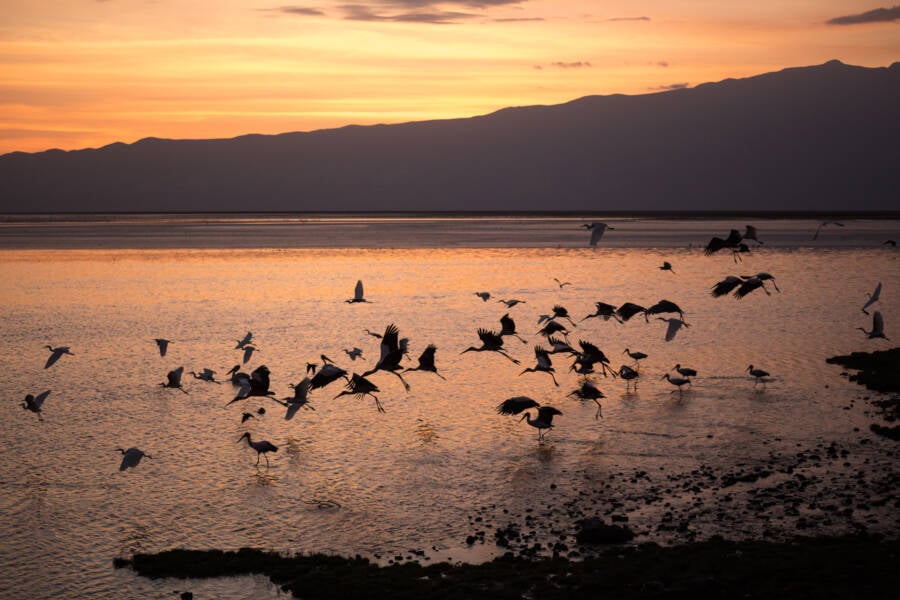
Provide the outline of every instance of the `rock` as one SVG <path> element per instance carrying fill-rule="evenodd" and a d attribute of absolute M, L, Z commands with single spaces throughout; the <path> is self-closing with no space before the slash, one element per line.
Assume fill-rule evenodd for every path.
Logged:
<path fill-rule="evenodd" d="M 634 538 L 634 534 L 632 530 L 626 526 L 614 525 L 607 525 L 599 516 L 585 519 L 579 521 L 580 530 L 576 535 L 577 542 L 583 544 L 620 544 L 628 542 Z"/>

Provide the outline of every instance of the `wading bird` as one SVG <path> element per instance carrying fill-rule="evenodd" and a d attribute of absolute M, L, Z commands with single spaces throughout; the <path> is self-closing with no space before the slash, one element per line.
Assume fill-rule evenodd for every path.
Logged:
<path fill-rule="evenodd" d="M 255 442 L 252 441 L 251 435 L 249 432 L 245 432 L 237 441 L 239 443 L 246 438 L 248 446 L 257 452 L 257 458 L 256 465 L 259 465 L 260 456 L 262 456 L 266 459 L 267 469 L 269 466 L 269 460 L 266 453 L 278 451 L 278 447 L 266 440 Z"/>
<path fill-rule="evenodd" d="M 503 303 L 508 307 L 506 308 L 511 308 L 516 305 L 521 303 L 522 304 L 526 303 L 525 301 L 517 299 L 511 299 L 507 300 L 502 299 L 498 300 L 499 303 Z"/>
<path fill-rule="evenodd" d="M 626 381 L 626 393 L 628 393 L 630 384 L 632 385 L 635 392 L 637 392 L 637 386 L 639 375 L 638 371 L 627 365 L 622 365 L 618 372 L 618 376 Z"/>
<path fill-rule="evenodd" d="M 42 412 L 42 405 L 51 392 L 51 390 L 47 390 L 36 396 L 31 394 L 27 394 L 21 406 L 25 409 L 35 413 L 40 421 L 43 421 Z"/>
<path fill-rule="evenodd" d="M 254 396 L 261 397 L 273 396 L 275 393 L 269 390 L 270 384 L 270 371 L 266 365 L 262 365 L 251 373 L 247 380 L 241 380 L 240 385 L 240 389 L 235 396 L 226 406 L 234 402 Z"/>
<path fill-rule="evenodd" d="M 335 399 L 345 395 L 352 395 L 362 400 L 367 394 L 374 399 L 377 410 L 382 413 L 386 412 L 374 392 L 380 392 L 379 388 L 366 378 L 354 373 L 351 379 L 346 386 L 346 390 L 335 396 Z"/>
<path fill-rule="evenodd" d="M 215 371 L 208 368 L 204 368 L 202 372 L 198 374 L 194 371 L 189 372 L 195 379 L 199 379 L 205 381 L 219 384 L 221 383 L 214 378 Z"/>
<path fill-rule="evenodd" d="M 364 298 L 364 290 L 362 281 L 358 280 L 355 287 L 354 293 L 354 297 L 349 299 L 345 300 L 345 302 L 350 303 L 356 303 L 371 302 Z"/>
<path fill-rule="evenodd" d="M 750 364 L 747 369 L 748 373 L 755 378 L 754 389 L 762 381 L 764 388 L 766 383 L 764 378 L 768 377 L 770 375 L 767 371 L 760 369 L 754 368 L 754 365 Z"/>
<path fill-rule="evenodd" d="M 626 348 L 623 353 L 626 354 L 635 361 L 635 365 L 639 367 L 640 361 L 648 357 L 647 354 L 639 351 L 637 352 L 633 352 L 628 348 Z"/>
<path fill-rule="evenodd" d="M 694 377 L 697 375 L 697 371 L 694 369 L 686 367 L 682 367 L 679 362 L 679 364 L 674 365 L 673 370 L 677 371 L 681 376 L 686 377 Z"/>
<path fill-rule="evenodd" d="M 559 387 L 559 384 L 555 377 L 551 359 L 548 351 L 540 346 L 536 345 L 534 348 L 534 352 L 536 357 L 536 367 L 526 368 L 518 375 L 521 375 L 527 372 L 544 372 L 550 375 L 555 385 Z"/>
<path fill-rule="evenodd" d="M 589 242 L 589 245 L 595 247 L 604 234 L 607 229 L 611 230 L 615 230 L 615 228 L 610 226 L 604 222 L 593 222 L 589 224 L 584 224 L 581 226 L 592 232 Z"/>
<path fill-rule="evenodd" d="M 610 304 L 602 302 L 596 302 L 596 312 L 588 315 L 581 320 L 583 321 L 592 318 L 598 317 L 604 319 L 602 320 L 607 321 L 611 318 L 613 318 L 621 323 L 622 321 L 616 313 L 616 307 Z"/>
<path fill-rule="evenodd" d="M 488 351 L 495 352 L 502 355 L 515 364 L 520 364 L 520 362 L 507 354 L 503 347 L 503 340 L 501 336 L 494 332 L 483 328 L 478 328 L 478 335 L 482 342 L 480 347 L 471 346 L 461 352 L 463 354 L 471 351 L 478 352 Z"/>
<path fill-rule="evenodd" d="M 385 329 L 380 347 L 381 353 L 379 360 L 373 368 L 365 372 L 360 375 L 364 378 L 378 371 L 382 371 L 390 373 L 398 377 L 407 391 L 411 388 L 399 372 L 402 368 L 401 362 L 403 357 L 407 350 L 406 343 L 401 344 L 399 337 L 399 329 L 393 324 L 389 324 Z"/>
<path fill-rule="evenodd" d="M 474 292 L 474 296 L 475 295 L 479 297 L 484 301 L 482 302 L 486 302 L 490 299 L 491 295 L 490 292 L 484 291 L 480 291 L 482 292 Z"/>
<path fill-rule="evenodd" d="M 662 265 L 658 267 L 660 270 L 669 271 L 673 273 L 674 275 L 674 271 L 671 264 L 667 261 L 664 261 Z"/>
<path fill-rule="evenodd" d="M 553 428 L 552 420 L 554 415 L 562 415 L 562 412 L 551 406 L 542 406 L 534 400 L 528 397 L 522 396 L 507 399 L 498 405 L 497 410 L 501 415 L 515 415 L 532 408 L 537 408 L 537 417 L 532 420 L 530 412 L 526 412 L 520 420 L 526 420 L 529 425 L 538 429 L 539 441 L 543 441 L 545 435 L 542 430 L 548 430 Z"/>
<path fill-rule="evenodd" d="M 246 345 L 250 344 L 253 336 L 252 332 L 248 331 L 242 339 L 237 340 L 237 344 L 234 349 L 238 350 L 242 350 Z"/>
<path fill-rule="evenodd" d="M 168 345 L 172 342 L 166 339 L 160 338 L 155 338 L 154 340 L 158 347 L 158 350 L 161 357 L 165 357 L 167 351 Z"/>
<path fill-rule="evenodd" d="M 166 388 L 178 389 L 187 395 L 189 393 L 182 388 L 181 379 L 185 368 L 181 366 L 173 370 L 172 370 L 167 373 L 167 381 L 159 385 Z"/>
<path fill-rule="evenodd" d="M 836 225 L 834 226 L 844 227 L 844 224 L 836 221 L 829 221 L 827 220 L 820 223 L 815 232 L 811 240 L 815 240 L 817 239 L 822 228 L 826 227 L 830 225 Z"/>
<path fill-rule="evenodd" d="M 626 322 L 636 315 L 645 311 L 644 307 L 631 302 L 627 302 L 616 308 L 616 313 L 622 322 Z"/>
<path fill-rule="evenodd" d="M 294 389 L 294 396 L 284 398 L 278 402 L 287 408 L 285 416 L 285 420 L 291 420 L 296 413 L 301 407 L 310 410 L 316 410 L 309 402 L 308 396 L 310 389 L 310 378 L 306 377 L 296 385 L 290 384 L 288 385 Z"/>
<path fill-rule="evenodd" d="M 363 352 L 359 347 L 355 347 L 351 350 L 344 348 L 343 350 L 348 356 L 353 362 L 358 358 L 365 358 L 361 356 Z"/>
<path fill-rule="evenodd" d="M 671 392 L 672 393 L 678 392 L 680 397 L 682 396 L 682 386 L 691 384 L 690 378 L 675 377 L 671 377 L 669 373 L 667 373 L 660 379 L 666 379 L 671 384 L 676 386 L 676 389 Z"/>
<path fill-rule="evenodd" d="M 886 340 L 890 339 L 884 334 L 884 324 L 882 315 L 880 311 L 874 311 L 872 329 L 868 331 L 861 327 L 856 328 L 865 333 L 869 339 L 881 338 Z"/>
<path fill-rule="evenodd" d="M 48 368 L 57 362 L 63 354 L 74 355 L 70 350 L 70 347 L 66 346 L 62 346 L 55 348 L 49 345 L 45 346 L 50 350 L 51 354 L 48 358 L 44 366 L 45 369 Z"/>
<path fill-rule="evenodd" d="M 882 287 L 882 283 L 879 281 L 874 290 L 870 295 L 867 291 L 868 298 L 867 302 L 863 305 L 862 310 L 867 316 L 869 314 L 866 309 L 874 303 L 879 300 Z"/>
<path fill-rule="evenodd" d="M 608 367 L 610 364 L 608 359 L 602 351 L 594 344 L 580 339 L 579 344 L 581 351 L 576 354 L 570 370 L 580 374 L 587 374 L 594 373 L 594 364 L 600 364 L 602 369 L 603 375 L 607 377 L 607 368 L 615 376 L 615 371 Z"/>
<path fill-rule="evenodd" d="M 514 320 L 506 313 L 500 318 L 501 330 L 498 336 L 513 336 L 520 340 L 523 344 L 527 343 L 516 331 L 516 325 Z"/>
<path fill-rule="evenodd" d="M 665 322 L 668 324 L 665 336 L 665 342 L 671 341 L 682 327 L 690 327 L 682 318 L 667 318 L 657 317 L 657 319 Z"/>
<path fill-rule="evenodd" d="M 429 344 L 419 357 L 418 360 L 418 367 L 409 368 L 405 370 L 406 372 L 413 371 L 427 371 L 435 374 L 442 379 L 447 379 L 437 371 L 435 365 L 435 354 L 437 347 L 433 344 Z"/>
<path fill-rule="evenodd" d="M 124 472 L 127 468 L 135 468 L 140 462 L 143 457 L 150 459 L 154 458 L 151 455 L 147 454 L 135 447 L 131 447 L 127 449 L 117 448 L 116 451 L 119 451 L 122 455 L 122 460 L 120 464 L 119 470 Z"/>
<path fill-rule="evenodd" d="M 598 408 L 595 416 L 595 420 L 602 417 L 601 408 L 601 404 L 599 400 L 605 398 L 605 395 L 592 382 L 586 380 L 582 383 L 581 387 L 572 391 L 568 396 L 573 396 L 582 400 L 591 400 L 595 402 Z"/>

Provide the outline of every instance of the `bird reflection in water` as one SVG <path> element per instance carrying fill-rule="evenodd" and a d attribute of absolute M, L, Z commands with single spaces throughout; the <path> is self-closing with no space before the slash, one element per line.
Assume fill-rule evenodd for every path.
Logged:
<path fill-rule="evenodd" d="M 421 419 L 417 419 L 418 423 L 415 427 L 415 433 L 422 445 L 434 445 L 440 438 L 434 425 Z"/>

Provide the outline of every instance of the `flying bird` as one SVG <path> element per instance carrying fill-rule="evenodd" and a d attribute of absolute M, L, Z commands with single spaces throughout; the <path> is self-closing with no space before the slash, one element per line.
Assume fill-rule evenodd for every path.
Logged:
<path fill-rule="evenodd" d="M 756 242 L 761 245 L 764 243 L 758 239 L 758 231 L 756 227 L 749 224 L 745 226 L 745 231 L 743 235 L 742 234 L 742 239 L 747 240 L 752 240 Z"/>
<path fill-rule="evenodd" d="M 516 305 L 521 303 L 522 304 L 526 303 L 525 301 L 517 299 L 511 299 L 507 300 L 503 299 L 498 300 L 499 303 L 503 303 L 508 307 L 506 308 L 511 308 Z"/>
<path fill-rule="evenodd" d="M 520 340 L 524 345 L 528 342 L 520 336 L 516 331 L 516 325 L 514 320 L 506 313 L 500 318 L 501 330 L 498 336 L 513 336 Z"/>
<path fill-rule="evenodd" d="M 345 301 L 345 302 L 350 303 L 356 303 L 371 302 L 364 298 L 364 290 L 362 281 L 358 280 L 355 287 L 354 293 L 354 297 Z"/>
<path fill-rule="evenodd" d="M 318 370 L 311 379 L 310 388 L 312 390 L 324 387 L 340 378 L 347 379 L 347 371 L 335 365 L 323 355 L 321 355 L 323 362 L 322 366 Z"/>
<path fill-rule="evenodd" d="M 419 357 L 417 367 L 409 368 L 405 370 L 406 372 L 413 371 L 425 371 L 432 372 L 442 379 L 447 379 L 438 372 L 435 366 L 435 354 L 437 347 L 433 344 L 429 344 Z"/>
<path fill-rule="evenodd" d="M 567 281 L 564 282 L 559 280 L 559 279 L 554 277 L 553 279 L 557 284 L 560 289 L 563 289 L 565 286 L 572 285 L 571 282 Z"/>
<path fill-rule="evenodd" d="M 126 450 L 118 447 L 115 451 L 119 451 L 122 455 L 122 459 L 119 470 L 123 471 L 129 468 L 133 468 L 138 465 L 143 457 L 150 459 L 152 459 L 152 456 L 135 447 L 131 447 Z"/>
<path fill-rule="evenodd" d="M 774 276 L 767 272 L 760 272 L 752 276 L 741 276 L 745 281 L 751 279 L 756 278 L 763 282 L 770 281 L 774 287 L 776 291 L 781 292 L 777 285 Z"/>
<path fill-rule="evenodd" d="M 874 311 L 872 329 L 868 331 L 861 327 L 857 328 L 867 335 L 868 339 L 881 338 L 887 340 L 891 339 L 887 337 L 884 332 L 884 324 L 882 315 L 880 311 Z"/>
<path fill-rule="evenodd" d="M 676 303 L 663 299 L 643 311 L 645 316 L 645 321 L 649 323 L 649 316 L 667 313 L 678 313 L 683 320 L 683 311 Z"/>
<path fill-rule="evenodd" d="M 529 372 L 545 372 L 550 375 L 555 385 L 559 387 L 559 384 L 555 377 L 551 359 L 548 351 L 540 346 L 536 345 L 534 348 L 534 352 L 536 357 L 536 365 L 533 367 L 525 368 L 519 375 Z"/>
<path fill-rule="evenodd" d="M 249 361 L 254 351 L 258 350 L 257 348 L 251 345 L 246 345 L 242 348 L 243 352 L 242 362 L 245 364 Z"/>
<path fill-rule="evenodd" d="M 51 390 L 47 390 L 35 396 L 31 394 L 27 394 L 21 406 L 25 409 L 35 413 L 40 421 L 43 421 L 42 412 L 42 405 L 51 392 Z"/>
<path fill-rule="evenodd" d="M 285 398 L 280 401 L 287 409 L 285 416 L 285 420 L 291 420 L 296 413 L 300 408 L 304 408 L 308 410 L 316 410 L 309 402 L 308 396 L 310 389 L 311 382 L 309 377 L 306 377 L 295 385 L 290 385 L 294 390 L 294 396 Z"/>
<path fill-rule="evenodd" d="M 636 314 L 644 312 L 646 309 L 642 306 L 627 301 L 616 309 L 616 313 L 622 322 L 626 322 L 636 315 Z"/>
<path fill-rule="evenodd" d="M 682 327 L 690 327 L 682 318 L 667 318 L 657 317 L 657 319 L 665 322 L 668 324 L 665 336 L 665 342 L 671 341 Z"/>
<path fill-rule="evenodd" d="M 353 362 L 358 358 L 362 358 L 363 351 L 359 347 L 355 347 L 352 350 L 344 349 L 343 350 L 349 357 Z"/>
<path fill-rule="evenodd" d="M 607 229 L 611 230 L 615 230 L 615 228 L 610 226 L 604 222 L 593 222 L 589 224 L 582 224 L 583 227 L 592 232 L 590 238 L 589 245 L 595 247 L 604 234 Z"/>
<path fill-rule="evenodd" d="M 250 432 L 246 432 L 236 441 L 239 443 L 246 438 L 248 446 L 257 452 L 257 458 L 256 465 L 259 465 L 260 456 L 266 457 L 267 469 L 269 466 L 269 460 L 267 456 L 268 452 L 278 452 L 278 447 L 268 441 L 264 440 L 253 443 Z"/>
<path fill-rule="evenodd" d="M 177 389 L 186 394 L 190 394 L 182 387 L 181 380 L 185 368 L 181 366 L 173 370 L 172 370 L 167 373 L 167 381 L 160 384 L 163 387 L 168 388 Z"/>
<path fill-rule="evenodd" d="M 616 307 L 610 304 L 602 302 L 596 302 L 596 312 L 588 315 L 581 320 L 583 321 L 592 318 L 598 317 L 604 319 L 602 320 L 607 321 L 611 318 L 613 318 L 621 323 L 622 322 L 616 311 Z"/>
<path fill-rule="evenodd" d="M 811 240 L 815 240 L 817 239 L 822 228 L 832 225 L 842 227 L 844 227 L 844 224 L 836 221 L 829 221 L 827 220 L 820 223 L 815 232 Z"/>
<path fill-rule="evenodd" d="M 161 357 L 165 357 L 167 351 L 168 345 L 172 342 L 166 339 L 160 338 L 155 338 L 154 340 L 158 347 L 159 352 Z"/>
<path fill-rule="evenodd" d="M 195 379 L 199 379 L 205 381 L 219 384 L 221 383 L 214 378 L 215 371 L 208 368 L 204 368 L 202 372 L 198 374 L 194 371 L 189 372 Z"/>
<path fill-rule="evenodd" d="M 474 296 L 475 295 L 479 297 L 484 301 L 482 302 L 486 302 L 490 299 L 491 295 L 490 292 L 482 291 L 480 292 L 474 292 Z"/>
<path fill-rule="evenodd" d="M 552 420 L 555 415 L 562 415 L 562 412 L 551 406 L 542 406 L 534 400 L 528 397 L 522 396 L 507 399 L 498 405 L 497 410 L 500 414 L 507 415 L 514 415 L 519 414 L 531 408 L 537 408 L 537 417 L 533 420 L 530 412 L 526 412 L 520 420 L 526 420 L 529 425 L 538 429 L 539 441 L 543 441 L 545 435 L 542 430 L 548 430 L 553 427 Z"/>
<path fill-rule="evenodd" d="M 495 352 L 502 355 L 515 364 L 520 364 L 520 362 L 509 355 L 503 348 L 503 338 L 493 331 L 482 328 L 477 329 L 478 335 L 482 342 L 480 347 L 471 346 L 461 352 L 463 354 L 471 351 L 478 352 L 488 351 Z"/>
<path fill-rule="evenodd" d="M 866 303 L 862 306 L 862 311 L 867 315 L 869 314 L 866 309 L 874 303 L 880 299 L 880 295 L 882 287 L 882 283 L 879 281 L 874 291 L 870 295 L 867 291 L 867 294 L 869 297 Z"/>
<path fill-rule="evenodd" d="M 567 308 L 561 305 L 557 304 L 552 307 L 553 318 L 565 319 L 569 321 L 575 328 L 576 326 L 575 322 L 570 318 Z"/>
<path fill-rule="evenodd" d="M 255 419 L 256 417 L 252 413 L 248 412 L 243 412 L 241 422 L 243 423 L 252 418 Z"/>
<path fill-rule="evenodd" d="M 57 362 L 63 354 L 74 355 L 70 350 L 70 347 L 66 346 L 62 346 L 55 348 L 49 345 L 45 346 L 50 350 L 51 354 L 48 358 L 44 366 L 45 370 Z"/>
<path fill-rule="evenodd" d="M 610 363 L 605 354 L 594 344 L 580 339 L 579 344 L 581 351 L 576 354 L 570 370 L 580 374 L 589 374 L 594 372 L 594 365 L 598 364 L 600 365 L 604 376 L 607 376 L 607 370 L 616 376 L 615 372 L 609 367 Z"/>
<path fill-rule="evenodd" d="M 250 374 L 249 378 L 240 382 L 240 388 L 236 395 L 226 406 L 237 401 L 243 400 L 250 397 L 264 397 L 273 396 L 275 393 L 269 390 L 270 384 L 270 371 L 266 365 L 261 365 Z"/>
<path fill-rule="evenodd" d="M 550 347 L 549 354 L 563 353 L 568 353 L 574 355 L 578 354 L 571 345 L 566 342 L 555 337 L 549 336 L 548 339 L 548 343 Z"/>
<path fill-rule="evenodd" d="M 580 388 L 574 390 L 568 395 L 576 397 L 582 400 L 591 400 L 595 402 L 598 408 L 598 409 L 595 415 L 595 420 L 602 417 L 601 408 L 601 404 L 599 400 L 605 398 L 605 396 L 599 388 L 592 382 L 585 380 L 582 384 Z"/>
<path fill-rule="evenodd" d="M 381 353 L 379 360 L 373 368 L 365 372 L 360 375 L 364 378 L 378 371 L 388 372 L 398 377 L 403 384 L 405 389 L 409 392 L 410 386 L 400 373 L 402 366 L 401 362 L 406 350 L 406 345 L 401 343 L 399 336 L 399 329 L 393 324 L 389 324 L 385 329 L 380 347 Z"/>
<path fill-rule="evenodd" d="M 233 385 L 237 387 L 241 387 L 246 384 L 249 385 L 250 375 L 244 372 L 239 371 L 241 365 L 235 365 L 225 374 L 230 376 L 230 380 Z"/>
<path fill-rule="evenodd" d="M 562 333 L 566 338 L 569 333 L 565 326 L 552 319 L 547 321 L 543 328 L 537 331 L 536 334 L 542 335 L 548 338 L 557 333 Z"/>
<path fill-rule="evenodd" d="M 253 336 L 252 332 L 248 331 L 243 338 L 237 341 L 237 344 L 234 349 L 239 350 L 244 349 L 244 347 L 250 344 Z"/>
<path fill-rule="evenodd" d="M 892 239 L 888 239 L 883 242 L 882 245 L 886 245 L 890 247 L 894 247 L 898 246 L 896 241 Z"/>
<path fill-rule="evenodd" d="M 351 395 L 356 397 L 361 400 L 367 395 L 371 396 L 374 400 L 378 411 L 382 413 L 386 412 L 374 392 L 380 392 L 379 388 L 366 378 L 355 373 L 353 373 L 352 377 L 346 386 L 346 390 L 335 396 L 335 399 L 345 395 Z"/>
<path fill-rule="evenodd" d="M 771 296 L 771 294 L 766 287 L 763 280 L 754 276 L 744 280 L 734 293 L 734 298 L 741 299 L 748 294 L 753 291 L 761 288 L 767 295 Z"/>
<path fill-rule="evenodd" d="M 673 273 L 674 275 L 674 271 L 670 262 L 666 261 L 664 261 L 662 265 L 658 267 L 660 270 L 669 271 Z"/>
<path fill-rule="evenodd" d="M 746 370 L 750 373 L 749 374 L 755 378 L 754 389 L 761 381 L 765 388 L 765 377 L 769 377 L 770 373 L 764 370 L 755 368 L 751 363 Z"/>
<path fill-rule="evenodd" d="M 737 276 L 729 275 L 724 279 L 716 283 L 711 290 L 711 295 L 714 297 L 720 297 L 728 294 L 742 284 L 744 280 Z"/>
<path fill-rule="evenodd" d="M 738 247 L 742 239 L 741 233 L 735 229 L 731 229 L 729 234 L 726 238 L 714 237 L 711 238 L 704 250 L 705 255 L 709 256 L 725 248 L 734 249 Z"/>

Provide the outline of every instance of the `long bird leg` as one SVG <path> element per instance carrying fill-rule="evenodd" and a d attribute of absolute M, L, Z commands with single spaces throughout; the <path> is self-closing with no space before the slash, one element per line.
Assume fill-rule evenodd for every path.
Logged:
<path fill-rule="evenodd" d="M 393 371 L 387 371 L 398 377 L 403 384 L 406 391 L 410 391 L 410 387 L 409 385 L 399 372 Z"/>
<path fill-rule="evenodd" d="M 505 357 L 518 366 L 521 362 L 516 359 L 515 359 L 502 350 L 497 350 L 497 352 Z"/>
<path fill-rule="evenodd" d="M 551 377 L 554 383 L 558 388 L 559 386 L 559 384 L 554 375 L 554 374 L 548 371 L 547 371 L 548 373 Z"/>
<path fill-rule="evenodd" d="M 598 408 L 597 412 L 595 415 L 595 420 L 597 420 L 602 417 L 601 406 L 599 400 L 595 399 L 594 398 L 594 402 L 597 404 Z"/>

